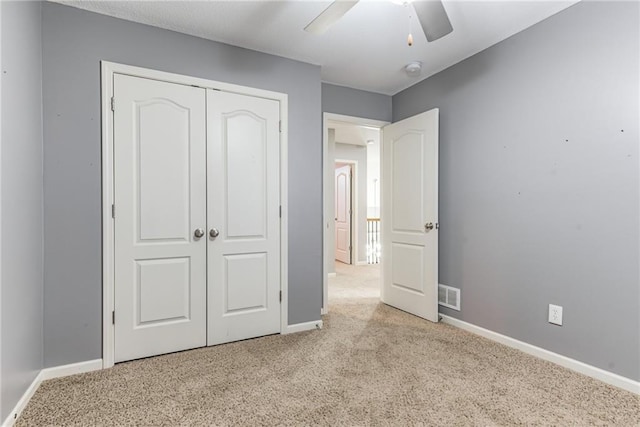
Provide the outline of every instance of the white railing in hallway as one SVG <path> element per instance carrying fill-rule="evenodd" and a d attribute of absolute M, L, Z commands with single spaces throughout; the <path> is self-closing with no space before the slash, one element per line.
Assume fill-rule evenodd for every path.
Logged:
<path fill-rule="evenodd" d="M 380 242 L 380 218 L 367 218 L 367 264 L 378 264 L 380 261 L 380 251 L 381 247 Z"/>

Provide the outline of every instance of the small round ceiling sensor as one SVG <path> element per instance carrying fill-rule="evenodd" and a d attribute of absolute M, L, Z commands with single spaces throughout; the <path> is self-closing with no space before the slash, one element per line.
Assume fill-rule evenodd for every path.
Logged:
<path fill-rule="evenodd" d="M 409 77 L 415 77 L 420 76 L 421 72 L 422 65 L 421 63 L 416 61 L 416 62 L 409 63 L 409 64 L 405 66 L 405 71 Z"/>

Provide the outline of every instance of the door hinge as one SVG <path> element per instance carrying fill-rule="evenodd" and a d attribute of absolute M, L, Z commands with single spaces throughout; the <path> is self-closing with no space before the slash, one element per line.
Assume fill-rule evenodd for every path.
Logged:
<path fill-rule="evenodd" d="M 113 97 L 111 97 L 111 110 L 114 111 L 115 111 L 115 98 Z"/>
<path fill-rule="evenodd" d="M 115 324 L 115 311 L 112 311 L 112 324 L 116 325 Z"/>
<path fill-rule="evenodd" d="M 279 301 L 282 302 L 282 291 L 280 291 L 279 294 Z"/>
<path fill-rule="evenodd" d="M 112 210 L 111 208 L 112 214 L 112 218 L 115 218 L 115 204 L 112 204 Z"/>
<path fill-rule="evenodd" d="M 282 207 L 280 204 L 279 209 L 279 217 L 282 218 Z"/>
<path fill-rule="evenodd" d="M 281 134 L 282 130 L 282 123 L 283 122 L 279 121 L 279 131 Z"/>

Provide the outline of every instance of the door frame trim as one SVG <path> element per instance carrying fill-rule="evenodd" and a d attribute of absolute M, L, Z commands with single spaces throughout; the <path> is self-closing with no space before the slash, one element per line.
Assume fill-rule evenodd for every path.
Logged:
<path fill-rule="evenodd" d="M 323 315 L 328 313 L 328 286 L 329 268 L 328 249 L 327 242 L 329 238 L 329 228 L 328 221 L 333 221 L 334 215 L 331 213 L 327 214 L 327 207 L 329 203 L 328 196 L 327 185 L 335 179 L 334 171 L 334 159 L 329 159 L 329 121 L 335 121 L 348 123 L 356 125 L 375 127 L 381 132 L 381 140 L 383 137 L 382 132 L 382 128 L 392 122 L 325 112 L 324 111 L 322 124 L 323 130 L 323 183 L 322 187 L 323 199 L 323 268 L 322 300 L 321 313 Z M 380 154 L 380 160 L 382 163 L 382 151 Z"/>
<path fill-rule="evenodd" d="M 280 333 L 286 333 L 288 325 L 288 94 L 281 93 L 210 80 L 106 61 L 101 61 L 101 102 L 102 206 L 102 309 L 102 369 L 114 366 L 115 337 L 111 314 L 114 309 L 114 273 L 115 265 L 114 252 L 115 248 L 114 225 L 111 206 L 114 202 L 113 125 L 113 113 L 111 109 L 111 100 L 114 91 L 113 86 L 114 74 L 121 74 L 179 84 L 217 90 L 279 101 L 281 126 L 280 139 L 280 203 L 282 210 L 280 225 L 280 290 L 282 291 Z"/>

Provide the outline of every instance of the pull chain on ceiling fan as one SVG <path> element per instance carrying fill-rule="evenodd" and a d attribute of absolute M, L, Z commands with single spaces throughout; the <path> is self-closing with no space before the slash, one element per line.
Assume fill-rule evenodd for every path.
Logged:
<path fill-rule="evenodd" d="M 408 17 L 408 32 L 407 43 L 410 48 L 413 44 L 413 41 L 411 21 L 411 13 L 409 10 Z M 407 2 L 403 5 L 408 9 L 409 9 L 408 5 L 410 4 Z"/>
<path fill-rule="evenodd" d="M 453 28 L 441 0 L 415 0 L 410 3 L 414 9 L 428 42 L 434 41 L 452 32 Z M 353 7 L 357 4 L 359 0 L 336 0 L 330 5 L 303 29 L 306 31 L 318 35 L 324 33 Z M 408 44 L 412 46 L 413 38 L 410 31 L 408 39 Z"/>

